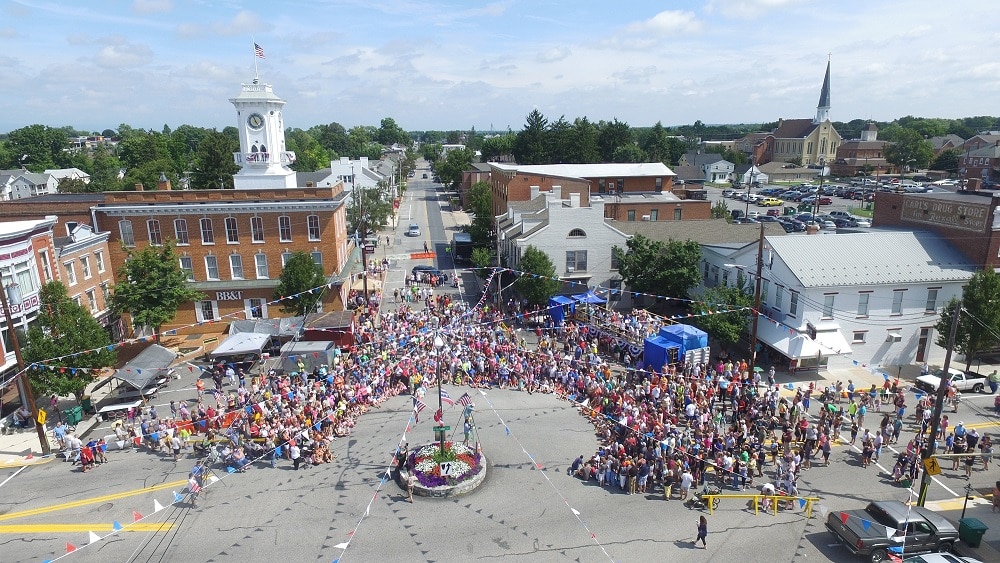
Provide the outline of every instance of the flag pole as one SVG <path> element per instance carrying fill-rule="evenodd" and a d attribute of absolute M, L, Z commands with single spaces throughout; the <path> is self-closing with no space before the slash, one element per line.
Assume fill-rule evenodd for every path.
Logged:
<path fill-rule="evenodd" d="M 255 83 L 259 81 L 258 65 L 256 49 L 256 44 L 255 39 L 252 35 L 252 48 L 253 56 L 255 71 L 255 77 L 254 81 Z"/>

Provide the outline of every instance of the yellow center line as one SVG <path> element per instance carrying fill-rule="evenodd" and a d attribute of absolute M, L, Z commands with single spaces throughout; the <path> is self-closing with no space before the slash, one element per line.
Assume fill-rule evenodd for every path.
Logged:
<path fill-rule="evenodd" d="M 180 480 L 140 489 L 111 494 L 38 508 L 0 515 L 0 521 L 6 521 L 35 515 L 48 513 L 105 502 L 156 491 L 186 486 L 188 482 L 187 480 Z"/>
<path fill-rule="evenodd" d="M 110 532 L 114 530 L 113 524 L 103 523 L 99 524 L 26 524 L 0 525 L 0 534 L 60 533 Z M 173 523 L 136 523 L 121 527 L 122 532 L 165 532 L 173 529 Z"/>
<path fill-rule="evenodd" d="M 963 425 L 968 429 L 975 428 L 979 428 L 1000 427 L 1000 421 L 991 421 L 987 422 L 982 422 Z"/>

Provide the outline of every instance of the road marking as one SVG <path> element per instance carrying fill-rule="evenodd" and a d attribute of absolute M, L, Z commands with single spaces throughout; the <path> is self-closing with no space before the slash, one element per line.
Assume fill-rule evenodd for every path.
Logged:
<path fill-rule="evenodd" d="M 103 503 L 119 499 L 162 490 L 183 487 L 187 485 L 188 480 L 177 480 L 179 481 L 170 482 L 145 488 L 117 493 L 54 505 L 0 515 L 0 521 L 7 521 L 19 518 L 60 511 L 95 504 Z"/>
<path fill-rule="evenodd" d="M 23 466 L 19 469 L 13 474 L 6 479 L 1 483 L 0 484 L 0 488 L 4 485 L 9 481 L 15 477 L 28 466 Z"/>
<path fill-rule="evenodd" d="M 964 425 L 966 429 L 977 428 L 981 428 L 1000 427 L 1000 421 L 991 421 L 989 422 L 985 422 L 969 424 Z"/>
<path fill-rule="evenodd" d="M 97 524 L 26 524 L 0 525 L 0 534 L 60 533 L 110 532 L 115 530 L 114 524 L 101 523 Z M 137 532 L 149 532 L 170 531 L 173 527 L 173 523 L 135 523 L 120 527 L 120 531 Z"/>

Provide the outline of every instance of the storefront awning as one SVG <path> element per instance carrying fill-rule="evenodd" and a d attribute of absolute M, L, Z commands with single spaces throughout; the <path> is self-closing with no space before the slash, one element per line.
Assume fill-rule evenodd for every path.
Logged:
<path fill-rule="evenodd" d="M 789 359 L 798 360 L 804 358 L 814 358 L 821 355 L 821 348 L 807 336 L 785 326 L 761 319 L 758 324 L 757 336 L 759 340 L 765 343 Z"/>
<path fill-rule="evenodd" d="M 841 334 L 840 330 L 817 332 L 815 340 L 819 345 L 823 355 L 842 355 L 851 354 L 852 350 L 845 337 Z"/>

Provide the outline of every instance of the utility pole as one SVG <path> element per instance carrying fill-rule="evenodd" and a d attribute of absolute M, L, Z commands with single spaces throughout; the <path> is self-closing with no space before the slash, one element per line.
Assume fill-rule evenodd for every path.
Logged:
<path fill-rule="evenodd" d="M 939 387 L 936 394 L 935 404 L 929 427 L 929 436 L 922 451 L 922 460 L 927 460 L 934 455 L 936 448 L 936 439 L 940 424 L 942 411 L 947 388 L 946 384 L 957 333 L 962 308 L 962 304 L 959 300 L 955 305 L 946 350 L 946 354 L 942 368 Z M 923 507 L 925 503 L 930 481 L 930 476 L 925 468 L 922 473 L 917 505 Z"/>
<path fill-rule="evenodd" d="M 757 262 L 752 329 L 750 345 L 751 369 L 756 365 L 757 342 L 758 326 L 762 296 L 761 294 L 764 239 L 764 223 L 761 223 L 758 245 Z"/>
<path fill-rule="evenodd" d="M 42 454 L 47 455 L 51 453 L 50 447 L 43 424 L 39 423 L 39 411 L 30 380 L 28 376 L 15 326 L 12 319 L 7 296 L 7 292 L 17 286 L 13 284 L 0 288 L 0 302 L 11 339 L 17 366 L 19 373 L 17 377 L 21 379 L 24 398 L 30 410 L 39 440 Z"/>

